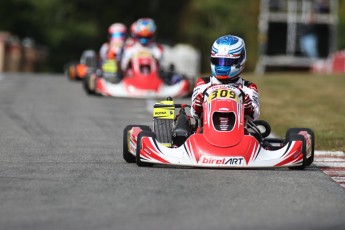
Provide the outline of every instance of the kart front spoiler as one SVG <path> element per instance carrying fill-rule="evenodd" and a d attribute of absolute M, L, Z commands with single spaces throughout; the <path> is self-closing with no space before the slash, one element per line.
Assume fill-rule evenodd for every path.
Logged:
<path fill-rule="evenodd" d="M 218 147 L 210 144 L 205 140 L 203 135 L 199 134 L 194 134 L 188 138 L 184 144 L 176 148 L 169 148 L 161 144 L 153 137 L 145 136 L 141 138 L 141 144 L 139 152 L 134 148 L 131 149 L 131 153 L 137 157 L 141 157 L 139 161 L 152 164 L 160 164 L 180 166 L 202 167 L 215 168 L 261 168 L 284 167 L 293 167 L 302 166 L 305 153 L 302 149 L 303 141 L 290 141 L 281 148 L 276 150 L 269 150 L 260 145 L 258 141 L 253 136 L 245 135 L 243 139 L 238 145 L 229 147 Z"/>
<path fill-rule="evenodd" d="M 158 90 L 150 89 L 144 89 L 131 85 L 126 85 L 122 82 L 118 83 L 112 83 L 107 81 L 101 78 L 97 83 L 96 92 L 104 96 L 116 97 L 125 98 L 137 98 L 154 99 L 165 98 L 169 97 L 176 98 L 186 96 L 189 92 L 189 84 L 188 80 L 183 80 L 173 85 L 169 85 L 163 84 L 160 86 Z"/>

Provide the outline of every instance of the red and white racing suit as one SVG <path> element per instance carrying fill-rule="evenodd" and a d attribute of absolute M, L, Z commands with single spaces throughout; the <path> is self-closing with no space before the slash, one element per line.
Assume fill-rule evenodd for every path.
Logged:
<path fill-rule="evenodd" d="M 103 43 L 99 51 L 100 57 L 102 63 L 110 59 L 115 59 L 120 62 L 123 50 L 124 41 L 111 41 L 109 42 Z"/>
<path fill-rule="evenodd" d="M 121 67 L 122 71 L 126 70 L 131 59 L 138 51 L 145 49 L 149 51 L 156 60 L 157 60 L 158 64 L 161 62 L 163 55 L 163 47 L 160 45 L 156 43 L 152 42 L 147 45 L 148 46 L 143 46 L 141 43 L 136 40 L 131 38 L 126 41 L 126 44 L 123 51 L 123 54 L 121 62 Z"/>
<path fill-rule="evenodd" d="M 229 83 L 227 84 L 241 89 L 245 93 L 245 97 L 244 104 L 245 108 L 244 113 L 252 119 L 255 120 L 260 116 L 260 111 L 259 96 L 256 84 L 249 81 L 242 79 L 240 76 L 237 81 Z M 200 78 L 197 80 L 196 85 L 193 91 L 192 99 L 191 114 L 194 118 L 200 118 L 203 111 L 202 103 L 204 99 L 203 92 L 208 88 L 213 85 L 224 84 L 215 77 L 210 75 L 210 77 Z"/>

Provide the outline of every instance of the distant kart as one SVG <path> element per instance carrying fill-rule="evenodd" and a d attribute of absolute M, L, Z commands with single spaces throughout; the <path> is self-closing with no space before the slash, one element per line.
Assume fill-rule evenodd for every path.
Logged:
<path fill-rule="evenodd" d="M 87 92 L 105 96 L 115 97 L 136 98 L 165 98 L 169 96 L 174 98 L 178 97 L 182 97 L 186 95 L 190 92 L 190 85 L 188 80 L 181 75 L 180 79 L 168 82 L 164 81 L 164 77 L 159 73 L 156 60 L 152 57 L 151 53 L 145 50 L 142 50 L 135 55 L 131 60 L 128 70 L 124 74 L 124 76 L 115 81 L 109 81 L 106 77 L 98 76 L 95 74 L 84 80 L 84 87 Z"/>
<path fill-rule="evenodd" d="M 85 50 L 82 54 L 80 60 L 80 62 L 74 62 L 68 63 L 65 67 L 65 74 L 69 80 L 81 80 L 85 78 L 88 75 L 95 72 L 97 67 L 97 55 L 95 51 L 91 50 Z"/>
<path fill-rule="evenodd" d="M 244 122 L 243 93 L 240 89 L 229 86 L 213 86 L 205 91 L 205 99 L 203 103 L 203 120 L 199 128 L 197 120 L 192 124 L 191 119 L 186 112 L 187 105 L 176 104 L 171 100 L 163 101 L 154 106 L 153 115 L 154 121 L 152 131 L 149 126 L 139 125 L 129 125 L 124 129 L 123 140 L 123 159 L 130 164 L 136 162 L 138 166 L 152 166 L 156 164 L 179 166 L 222 168 L 267 168 L 284 167 L 302 169 L 312 164 L 314 157 L 314 132 L 308 128 L 292 128 L 287 131 L 285 139 L 275 138 L 267 138 L 271 131 L 269 124 L 262 120 Z M 178 113 L 175 117 L 175 110 L 179 109 Z"/>

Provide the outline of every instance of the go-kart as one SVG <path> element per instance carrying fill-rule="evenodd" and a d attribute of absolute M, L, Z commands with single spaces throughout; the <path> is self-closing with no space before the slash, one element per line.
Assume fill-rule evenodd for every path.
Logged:
<path fill-rule="evenodd" d="M 88 75 L 95 72 L 97 67 L 97 56 L 95 51 L 91 50 L 85 50 L 82 54 L 80 60 L 80 62 L 72 62 L 65 65 L 65 74 L 69 80 L 81 80 L 85 78 Z"/>
<path fill-rule="evenodd" d="M 188 94 L 190 90 L 188 79 L 182 78 L 178 81 L 176 81 L 172 84 L 167 84 L 159 73 L 157 62 L 152 56 L 150 52 L 146 50 L 142 50 L 137 53 L 134 56 L 131 60 L 128 68 L 119 81 L 110 81 L 100 75 L 92 75 L 85 80 L 85 88 L 87 92 L 105 96 L 133 98 L 165 98 L 169 96 L 174 98 L 178 97 L 182 97 Z"/>
<path fill-rule="evenodd" d="M 123 138 L 123 159 L 129 163 L 135 163 L 139 166 L 152 166 L 156 164 L 180 166 L 227 168 L 267 168 L 284 167 L 302 169 L 312 164 L 314 157 L 314 132 L 308 128 L 291 128 L 287 130 L 285 139 L 268 137 L 271 131 L 270 125 L 265 121 L 261 120 L 253 121 L 244 118 L 243 93 L 240 89 L 230 86 L 219 85 L 211 87 L 204 92 L 203 113 L 202 122 L 190 117 L 187 113 L 188 105 L 176 104 L 171 100 L 162 101 L 155 104 L 153 112 L 153 128 L 142 125 L 129 125 L 124 129 Z"/>

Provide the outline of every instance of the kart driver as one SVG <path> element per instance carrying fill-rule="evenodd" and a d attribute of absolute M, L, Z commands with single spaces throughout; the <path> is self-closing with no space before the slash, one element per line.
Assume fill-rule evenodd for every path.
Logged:
<path fill-rule="evenodd" d="M 203 92 L 212 85 L 223 84 L 231 85 L 241 89 L 245 93 L 244 104 L 244 116 L 255 121 L 260 116 L 259 103 L 259 96 L 257 86 L 253 83 L 242 78 L 240 75 L 244 68 L 246 60 L 246 53 L 244 40 L 239 37 L 230 35 L 224 35 L 226 36 L 219 37 L 213 44 L 211 51 L 211 67 L 212 75 L 209 77 L 199 78 L 193 91 L 192 98 L 191 114 L 195 119 L 201 118 L 203 110 L 202 104 L 204 100 Z"/>
<path fill-rule="evenodd" d="M 156 25 L 153 19 L 149 18 L 141 18 L 132 24 L 131 29 L 131 35 L 132 37 L 127 40 L 124 49 L 123 56 L 121 62 L 121 69 L 124 73 L 127 69 L 131 59 L 139 50 L 145 49 L 149 51 L 156 60 L 159 66 L 161 60 L 163 55 L 163 47 L 160 45 L 154 42 L 154 38 L 156 31 Z"/>
<path fill-rule="evenodd" d="M 118 62 L 120 62 L 126 37 L 127 29 L 127 28 L 124 24 L 120 23 L 113 23 L 108 29 L 108 42 L 104 43 L 101 47 L 99 52 L 100 54 L 101 62 L 103 63 L 107 60 L 114 60 L 114 59 Z"/>

